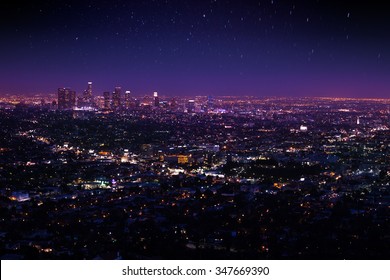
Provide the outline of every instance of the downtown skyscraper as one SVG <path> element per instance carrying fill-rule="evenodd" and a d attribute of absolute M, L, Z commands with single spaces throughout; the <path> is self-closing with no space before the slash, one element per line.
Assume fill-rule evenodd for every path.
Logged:
<path fill-rule="evenodd" d="M 116 110 L 120 109 L 121 105 L 121 87 L 115 87 L 115 89 L 112 95 L 112 109 Z"/>
<path fill-rule="evenodd" d="M 82 100 L 82 104 L 80 104 L 78 105 L 82 107 L 92 107 L 93 105 L 92 85 L 92 84 L 91 80 L 90 82 L 89 80 L 87 87 L 87 88 L 83 93 Z"/>

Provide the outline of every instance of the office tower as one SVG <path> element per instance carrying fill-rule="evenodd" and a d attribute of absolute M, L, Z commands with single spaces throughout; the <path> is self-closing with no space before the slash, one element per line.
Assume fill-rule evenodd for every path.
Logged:
<path fill-rule="evenodd" d="M 79 96 L 78 98 L 77 96 L 77 107 L 81 108 L 82 107 L 84 106 L 84 100 L 83 96 Z"/>
<path fill-rule="evenodd" d="M 189 113 L 193 113 L 195 110 L 195 100 L 188 100 L 187 106 L 187 110 Z"/>
<path fill-rule="evenodd" d="M 64 100 L 66 100 L 65 93 L 65 88 L 58 88 L 58 109 L 60 110 L 64 109 L 66 105 L 65 106 L 66 101 Z"/>
<path fill-rule="evenodd" d="M 75 106 L 76 102 L 76 93 L 69 88 L 58 88 L 58 109 L 61 110 L 71 109 Z"/>
<path fill-rule="evenodd" d="M 126 109 L 130 108 L 130 105 L 131 101 L 130 96 L 131 92 L 129 91 L 125 91 L 125 107 Z"/>
<path fill-rule="evenodd" d="M 120 109 L 121 103 L 121 87 L 115 87 L 115 89 L 112 96 L 112 108 L 115 110 Z"/>
<path fill-rule="evenodd" d="M 83 93 L 83 102 L 82 106 L 92 107 L 91 106 L 93 105 L 92 88 L 92 82 L 88 82 L 87 88 Z"/>
<path fill-rule="evenodd" d="M 155 107 L 159 107 L 159 103 L 158 92 L 155 91 L 153 95 L 154 97 L 154 105 Z"/>
<path fill-rule="evenodd" d="M 71 109 L 76 106 L 76 92 L 74 91 L 70 91 L 69 94 L 69 99 L 68 108 Z"/>
<path fill-rule="evenodd" d="M 111 107 L 110 100 L 111 102 L 110 97 L 110 92 L 107 92 L 107 91 L 103 93 L 104 101 L 104 109 L 109 110 Z"/>

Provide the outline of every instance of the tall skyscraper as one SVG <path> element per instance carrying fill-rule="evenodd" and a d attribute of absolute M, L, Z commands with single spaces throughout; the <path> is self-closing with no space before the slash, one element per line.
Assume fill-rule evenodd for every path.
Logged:
<path fill-rule="evenodd" d="M 71 109 L 75 106 L 76 102 L 76 93 L 69 88 L 58 88 L 58 109 L 61 110 Z"/>
<path fill-rule="evenodd" d="M 58 88 L 58 109 L 60 110 L 64 109 L 65 105 L 65 88 Z"/>
<path fill-rule="evenodd" d="M 91 107 L 93 104 L 92 87 L 92 82 L 88 82 L 87 89 L 84 91 L 83 96 L 83 102 L 82 106 L 84 106 Z"/>
<path fill-rule="evenodd" d="M 154 97 L 154 105 L 155 107 L 159 107 L 159 101 L 158 92 L 155 91 L 153 95 Z"/>
<path fill-rule="evenodd" d="M 125 108 L 128 109 L 130 108 L 131 98 L 131 92 L 129 91 L 125 91 Z"/>
<path fill-rule="evenodd" d="M 187 110 L 189 113 L 193 113 L 195 110 L 195 100 L 191 100 L 193 99 L 189 100 L 188 101 L 187 106 Z"/>
<path fill-rule="evenodd" d="M 104 101 L 104 109 L 108 110 L 111 109 L 111 103 L 110 96 L 110 92 L 105 92 L 103 93 Z"/>
<path fill-rule="evenodd" d="M 69 104 L 69 108 L 71 109 L 76 106 L 76 92 L 74 91 L 70 91 Z"/>
<path fill-rule="evenodd" d="M 115 87 L 115 89 L 112 95 L 112 107 L 115 111 L 116 110 L 120 109 L 121 103 L 121 87 Z"/>

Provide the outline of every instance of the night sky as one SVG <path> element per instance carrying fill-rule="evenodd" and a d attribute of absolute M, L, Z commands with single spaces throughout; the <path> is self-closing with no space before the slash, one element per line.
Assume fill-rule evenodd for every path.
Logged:
<path fill-rule="evenodd" d="M 162 95 L 246 95 L 269 96 L 326 96 L 349 97 L 390 97 L 390 14 L 385 1 L 280 1 L 276 0 L 258 1 L 88 1 L 15 1 L 0 1 L 0 94 L 56 93 L 58 87 L 69 86 L 80 94 L 86 87 L 88 81 L 93 81 L 94 95 L 101 95 L 103 91 L 113 90 L 116 85 L 137 95 L 151 94 L 155 90 Z"/>

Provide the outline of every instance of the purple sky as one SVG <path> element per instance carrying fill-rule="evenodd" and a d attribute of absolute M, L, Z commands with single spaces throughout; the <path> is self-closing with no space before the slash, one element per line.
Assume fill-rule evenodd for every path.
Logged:
<path fill-rule="evenodd" d="M 3 39 L 0 48 L 0 94 L 12 94 L 55 93 L 58 87 L 69 86 L 80 94 L 86 87 L 88 81 L 92 81 L 94 94 L 98 95 L 119 85 L 137 95 L 150 94 L 154 90 L 163 95 L 214 95 L 309 96 L 384 97 L 390 97 L 390 19 L 387 6 L 379 1 L 362 2 L 346 1 L 216 1 L 168 1 L 60 1 L 31 1 L 25 5 L 15 1 L 10 4 L 0 4 L 0 34 Z"/>

